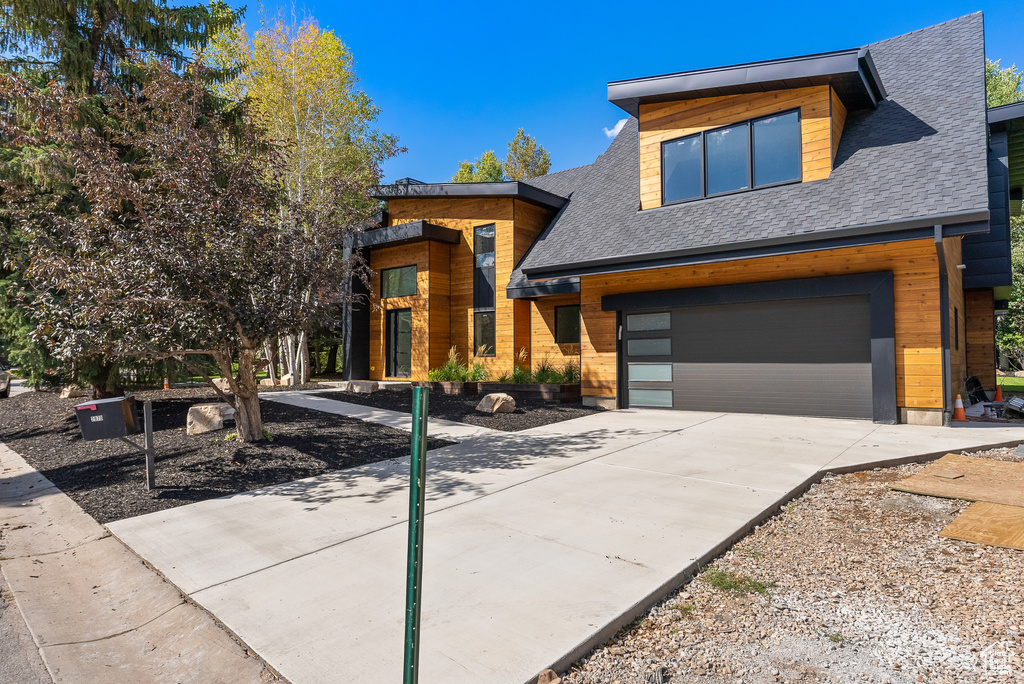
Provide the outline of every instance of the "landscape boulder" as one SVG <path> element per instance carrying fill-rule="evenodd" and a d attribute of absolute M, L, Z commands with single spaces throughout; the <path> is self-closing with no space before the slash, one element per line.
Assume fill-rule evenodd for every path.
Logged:
<path fill-rule="evenodd" d="M 362 393 L 369 394 L 379 390 L 379 384 L 375 381 L 350 381 L 347 388 L 347 391 L 355 393 Z"/>
<path fill-rule="evenodd" d="M 277 384 L 284 386 L 292 385 L 294 376 L 290 373 L 282 376 Z"/>
<path fill-rule="evenodd" d="M 229 380 L 226 378 L 217 378 L 213 380 L 213 384 L 220 390 L 225 393 L 231 392 Z"/>
<path fill-rule="evenodd" d="M 273 379 L 267 378 L 260 380 L 259 385 L 262 387 L 274 387 L 276 383 Z"/>
<path fill-rule="evenodd" d="M 189 407 L 186 432 L 189 436 L 222 429 L 226 420 L 234 420 L 235 410 L 226 403 L 204 404 Z"/>
<path fill-rule="evenodd" d="M 81 388 L 76 385 L 71 384 L 64 387 L 61 392 L 60 397 L 62 399 L 91 397 L 91 393 L 87 390 Z"/>
<path fill-rule="evenodd" d="M 562 681 L 560 677 L 551 669 L 546 669 L 539 674 L 537 680 L 537 684 L 560 684 Z"/>
<path fill-rule="evenodd" d="M 483 397 L 476 407 L 477 411 L 490 414 L 499 413 L 511 413 L 515 411 L 516 405 L 513 397 L 504 393 L 492 393 Z"/>

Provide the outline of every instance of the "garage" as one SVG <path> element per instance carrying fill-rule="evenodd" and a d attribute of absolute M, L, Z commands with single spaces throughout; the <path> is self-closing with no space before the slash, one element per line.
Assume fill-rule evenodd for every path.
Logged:
<path fill-rule="evenodd" d="M 619 403 L 620 407 L 775 414 L 803 416 L 872 419 L 878 422 L 895 422 L 895 380 L 891 273 L 857 275 L 604 296 L 602 307 L 618 312 Z"/>
<path fill-rule="evenodd" d="M 872 418 L 872 387 L 869 298 L 864 295 L 688 307 L 625 313 L 622 337 L 629 406 L 814 416 Z"/>

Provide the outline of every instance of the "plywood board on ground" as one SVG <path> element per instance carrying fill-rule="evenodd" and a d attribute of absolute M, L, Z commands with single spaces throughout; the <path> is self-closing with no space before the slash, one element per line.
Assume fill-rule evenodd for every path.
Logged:
<path fill-rule="evenodd" d="M 974 543 L 1024 550 L 1024 508 L 986 502 L 975 502 L 941 532 L 940 536 Z"/>
<path fill-rule="evenodd" d="M 1024 507 L 1024 463 L 1000 461 L 952 454 L 948 454 L 908 478 L 891 484 L 889 488 L 917 494 L 974 501 L 983 501 L 1013 506 Z"/>

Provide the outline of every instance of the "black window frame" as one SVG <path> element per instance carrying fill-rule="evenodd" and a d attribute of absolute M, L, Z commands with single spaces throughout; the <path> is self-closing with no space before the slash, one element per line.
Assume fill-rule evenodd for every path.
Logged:
<path fill-rule="evenodd" d="M 715 197 L 719 197 L 769 188 L 795 184 L 803 182 L 802 145 L 802 116 L 801 107 L 796 107 L 761 116 L 725 124 L 696 133 L 665 140 L 660 142 L 661 196 L 661 206 L 668 206 Z M 759 185 L 754 185 L 754 123 L 764 119 L 795 113 L 797 114 L 797 126 L 801 133 L 800 148 L 801 163 L 799 177 L 795 179 Z M 747 187 L 711 194 L 707 194 L 707 135 L 711 133 L 745 124 L 747 131 Z M 665 168 L 665 156 L 664 151 L 666 145 L 699 137 L 701 138 L 700 196 L 665 202 L 665 185 L 667 176 Z"/>
<path fill-rule="evenodd" d="M 381 269 L 380 274 L 380 282 L 381 286 L 380 299 L 388 299 L 413 296 L 418 295 L 418 268 L 417 264 L 410 264 L 406 265 Z M 395 271 L 409 268 L 413 268 L 413 281 L 414 289 L 411 294 L 393 295 L 387 295 L 385 285 L 385 274 Z"/>
<path fill-rule="evenodd" d="M 495 309 L 482 309 L 473 311 L 473 331 L 474 357 L 496 357 L 496 352 L 497 322 L 497 317 Z M 478 316 L 484 314 L 489 314 L 493 316 L 492 332 L 494 336 L 489 345 L 490 350 L 489 353 L 480 353 L 480 348 L 485 345 L 481 345 L 478 339 Z"/>
<path fill-rule="evenodd" d="M 577 345 L 581 344 L 582 334 L 582 324 L 580 316 L 581 313 L 579 304 L 570 304 L 568 305 L 560 305 L 554 307 L 555 334 L 555 342 L 559 345 Z M 569 341 L 562 341 L 561 334 L 559 323 L 559 310 L 569 309 L 570 308 L 576 309 L 577 323 L 577 339 Z"/>

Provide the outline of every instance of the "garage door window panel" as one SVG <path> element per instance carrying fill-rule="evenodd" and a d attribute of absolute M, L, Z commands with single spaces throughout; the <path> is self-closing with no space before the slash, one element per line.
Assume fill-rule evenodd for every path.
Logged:
<path fill-rule="evenodd" d="M 631 332 L 638 331 L 650 331 L 671 330 L 671 316 L 670 312 L 658 312 L 660 313 L 630 314 L 626 315 L 627 323 L 627 330 Z"/>
<path fill-rule="evenodd" d="M 673 367 L 671 363 L 628 363 L 628 380 L 631 382 L 671 382 L 673 378 Z"/>
<path fill-rule="evenodd" d="M 673 391 L 670 389 L 637 389 L 631 388 L 629 391 L 629 406 L 642 407 L 673 408 Z"/>
<path fill-rule="evenodd" d="M 627 341 L 627 354 L 630 356 L 670 356 L 672 352 L 671 338 L 648 338 L 646 339 L 631 339 Z"/>

